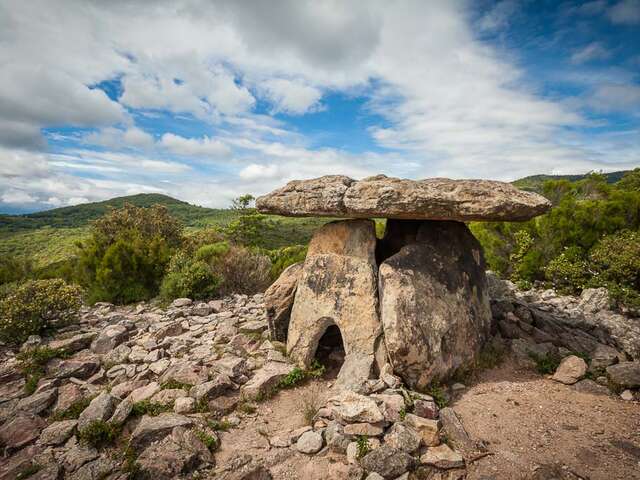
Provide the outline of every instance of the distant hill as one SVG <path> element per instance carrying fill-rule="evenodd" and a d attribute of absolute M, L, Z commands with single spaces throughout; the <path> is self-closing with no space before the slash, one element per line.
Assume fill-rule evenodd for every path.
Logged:
<path fill-rule="evenodd" d="M 213 219 L 213 223 L 219 223 L 220 217 L 226 217 L 233 216 L 233 212 L 225 209 L 214 209 L 197 206 L 160 194 L 139 194 L 129 196 L 119 197 L 103 201 L 53 209 L 29 214 L 17 215 L 0 215 L 0 229 L 4 231 L 14 231 L 38 229 L 42 227 L 65 228 L 85 227 L 92 220 L 99 218 L 111 208 L 121 208 L 126 202 L 139 207 L 149 207 L 156 204 L 166 206 L 170 213 L 181 221 L 187 226 L 202 226 Z"/>
<path fill-rule="evenodd" d="M 572 182 L 581 180 L 587 177 L 589 174 L 561 175 L 549 175 L 541 174 L 539 175 L 534 175 L 525 177 L 511 182 L 516 186 L 524 190 L 541 193 L 543 184 L 548 180 L 567 180 Z M 615 171 L 617 172 L 602 173 L 606 178 L 608 183 L 612 184 L 617 182 L 629 171 Z"/>

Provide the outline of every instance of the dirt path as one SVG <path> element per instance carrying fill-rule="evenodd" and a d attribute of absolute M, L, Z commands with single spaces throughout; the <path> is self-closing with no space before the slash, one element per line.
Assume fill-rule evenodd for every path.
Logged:
<path fill-rule="evenodd" d="M 468 466 L 467 480 L 572 479 L 582 478 L 591 480 L 640 479 L 640 404 L 633 402 L 626 402 L 614 397 L 583 393 L 528 371 L 515 370 L 509 363 L 485 373 L 452 404 L 473 440 L 483 440 L 492 454 Z M 290 390 L 280 392 L 276 397 L 257 405 L 257 413 L 243 418 L 240 426 L 221 434 L 222 444 L 216 455 L 217 465 L 228 464 L 235 457 L 249 455 L 264 462 L 276 480 L 328 478 L 333 468 L 344 470 L 345 456 L 327 453 L 314 456 L 301 455 L 293 448 L 273 448 L 267 438 L 305 426 L 302 399 L 312 396 L 321 402 L 329 396 L 331 382 L 321 380 Z"/>
<path fill-rule="evenodd" d="M 494 455 L 488 456 L 471 465 L 468 470 L 468 479 L 494 478 L 511 480 L 537 478 L 543 479 L 580 477 L 593 480 L 640 479 L 640 405 L 635 402 L 626 402 L 616 397 L 584 393 L 527 371 L 518 371 L 508 364 L 486 372 L 453 405 L 472 439 L 484 441 Z"/>

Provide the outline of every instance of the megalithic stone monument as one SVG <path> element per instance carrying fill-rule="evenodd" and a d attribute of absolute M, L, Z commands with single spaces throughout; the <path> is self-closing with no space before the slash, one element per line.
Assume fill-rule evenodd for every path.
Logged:
<path fill-rule="evenodd" d="M 345 360 L 338 376 L 338 386 L 357 390 L 386 363 L 412 388 L 423 388 L 433 380 L 445 378 L 473 361 L 488 337 L 491 321 L 483 250 L 464 223 L 468 221 L 524 221 L 546 212 L 552 206 L 545 198 L 537 194 L 520 190 L 508 183 L 484 180 L 454 180 L 438 178 L 419 180 L 396 179 L 380 175 L 357 181 L 345 176 L 327 176 L 309 180 L 295 181 L 256 200 L 259 212 L 293 216 L 325 216 L 351 219 L 327 223 L 313 235 L 304 265 L 289 269 L 265 294 L 272 338 L 286 342 L 288 354 L 304 367 L 313 361 L 320 338 L 333 325 L 339 327 L 345 351 Z M 387 218 L 385 237 L 376 240 L 374 218 Z"/>

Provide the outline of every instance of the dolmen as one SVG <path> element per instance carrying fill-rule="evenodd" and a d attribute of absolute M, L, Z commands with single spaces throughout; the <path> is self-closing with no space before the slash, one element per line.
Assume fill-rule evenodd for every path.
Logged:
<path fill-rule="evenodd" d="M 336 383 L 341 388 L 357 390 L 388 367 L 413 389 L 425 389 L 431 382 L 445 379 L 457 370 L 472 363 L 489 336 L 491 321 L 485 263 L 482 248 L 465 223 L 469 221 L 525 221 L 548 211 L 552 205 L 539 194 L 522 191 L 508 183 L 485 180 L 455 180 L 440 178 L 417 180 L 390 178 L 382 175 L 356 180 L 344 176 L 332 175 L 309 180 L 297 180 L 256 200 L 258 212 L 288 216 L 318 216 L 348 219 L 332 221 L 319 228 L 311 238 L 305 262 L 289 267 L 265 294 L 271 338 L 286 343 L 288 356 L 305 368 L 314 361 L 320 339 L 329 327 L 336 326 L 340 332 L 345 352 L 345 358 Z M 383 238 L 377 239 L 374 218 L 387 220 Z"/>

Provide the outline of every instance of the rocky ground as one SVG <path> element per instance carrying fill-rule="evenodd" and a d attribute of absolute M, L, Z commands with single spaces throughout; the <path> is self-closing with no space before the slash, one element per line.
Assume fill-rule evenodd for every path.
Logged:
<path fill-rule="evenodd" d="M 283 354 L 283 345 L 269 340 L 262 296 L 235 296 L 199 305 L 183 298 L 165 309 L 144 304 L 120 309 L 104 303 L 83 311 L 80 323 L 57 334 L 55 338 L 30 338 L 19 355 L 4 347 L 0 367 L 0 439 L 4 454 L 0 462 L 0 479 L 30 478 L 35 479 L 217 478 L 224 479 L 442 479 L 585 479 L 640 478 L 640 407 L 635 389 L 640 385 L 640 364 L 629 360 L 624 352 L 634 347 L 633 337 L 618 331 L 610 347 L 594 326 L 585 336 L 567 327 L 553 309 L 569 311 L 581 302 L 549 298 L 519 296 L 512 293 L 496 299 L 492 305 L 496 321 L 493 352 L 506 351 L 501 366 L 480 372 L 471 372 L 464 381 L 432 391 L 432 396 L 410 391 L 386 368 L 357 393 L 337 391 L 334 387 L 341 352 L 331 352 L 323 360 L 329 368 L 325 372 L 296 370 Z M 530 351 L 566 356 L 555 375 L 542 376 L 533 372 Z M 548 336 L 549 328 L 562 328 L 563 342 L 593 342 L 599 353 L 585 362 L 561 342 L 556 346 Z"/>

